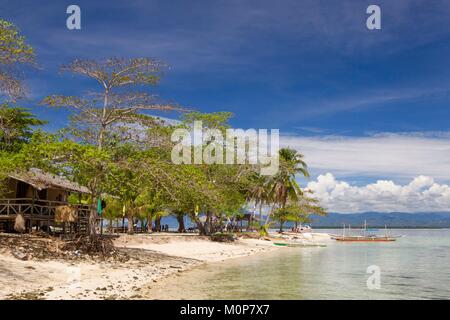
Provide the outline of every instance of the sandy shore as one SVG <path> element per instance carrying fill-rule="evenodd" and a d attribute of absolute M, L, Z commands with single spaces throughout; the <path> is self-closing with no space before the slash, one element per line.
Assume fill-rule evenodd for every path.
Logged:
<path fill-rule="evenodd" d="M 114 242 L 117 247 L 139 249 L 155 251 L 166 255 L 188 258 L 206 262 L 215 262 L 233 258 L 246 256 L 275 249 L 271 241 L 255 239 L 243 239 L 230 243 L 226 243 L 214 242 L 205 237 L 193 236 L 163 236 L 134 235 L 132 236 L 122 236 Z"/>
<path fill-rule="evenodd" d="M 213 242 L 208 239 L 193 235 L 154 235 L 123 235 L 115 241 L 115 245 L 129 254 L 131 259 L 125 262 L 109 261 L 79 261 L 73 260 L 67 261 L 63 259 L 51 260 L 34 259 L 23 261 L 4 251 L 0 251 L 0 299 L 142 299 L 141 289 L 170 276 L 179 276 L 182 272 L 205 263 L 222 261 L 227 259 L 246 256 L 277 249 L 270 241 L 251 239 L 241 239 L 231 243 L 225 243 Z"/>

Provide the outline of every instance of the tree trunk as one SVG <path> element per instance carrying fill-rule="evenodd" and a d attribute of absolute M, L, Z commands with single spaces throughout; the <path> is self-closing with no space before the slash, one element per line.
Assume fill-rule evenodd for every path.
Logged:
<path fill-rule="evenodd" d="M 93 197 L 93 201 L 90 212 L 89 221 L 89 236 L 92 241 L 97 238 L 96 228 L 97 212 L 96 208 L 97 202 L 97 197 Z M 106 110 L 108 105 L 108 101 L 109 89 L 105 89 L 104 102 L 102 113 L 102 126 L 101 126 L 98 138 L 97 143 L 98 150 L 102 150 L 104 140 L 104 136 L 105 126 L 103 121 L 106 116 Z M 93 187 L 90 189 L 94 191 L 93 194 L 97 191 L 97 176 L 93 181 Z"/>
<path fill-rule="evenodd" d="M 263 225 L 267 226 L 269 222 L 269 220 L 273 213 L 275 208 L 275 204 L 274 203 L 272 207 L 271 208 L 271 209 L 266 218 L 265 224 Z"/>
<path fill-rule="evenodd" d="M 105 123 L 107 110 L 108 104 L 109 89 L 107 88 L 105 89 L 104 98 L 104 104 L 102 110 L 101 126 L 100 129 L 98 139 L 98 149 L 101 150 L 102 150 L 104 141 L 104 136 L 106 129 L 106 125 Z"/>
<path fill-rule="evenodd" d="M 261 225 L 262 217 L 262 204 L 263 206 L 262 200 L 259 205 L 259 222 L 258 220 L 259 225 Z"/>
<path fill-rule="evenodd" d="M 205 224 L 201 222 L 199 218 L 198 217 L 194 217 L 193 219 L 197 225 L 197 226 L 199 230 L 199 235 L 208 235 L 207 231 L 205 227 L 206 221 Z"/>
<path fill-rule="evenodd" d="M 155 220 L 155 228 L 157 232 L 160 232 L 161 230 L 161 218 L 163 217 L 157 217 Z"/>
<path fill-rule="evenodd" d="M 204 227 L 205 233 L 205 235 L 210 235 L 212 232 L 212 223 L 211 218 L 212 220 L 212 214 L 209 212 L 207 212 L 206 215 L 206 219 Z"/>
<path fill-rule="evenodd" d="M 247 227 L 247 231 L 249 231 L 251 227 L 252 221 L 253 223 L 254 218 L 256 215 L 257 206 L 257 202 L 255 202 L 254 207 L 252 213 L 249 218 Z"/>
<path fill-rule="evenodd" d="M 207 235 L 207 232 L 205 226 L 202 222 L 198 221 L 197 224 L 197 226 L 199 230 L 199 235 Z"/>
<path fill-rule="evenodd" d="M 280 221 L 280 227 L 279 231 L 280 233 L 283 232 L 283 226 L 284 222 Z"/>
<path fill-rule="evenodd" d="M 92 205 L 91 203 L 91 206 L 88 226 L 89 230 L 89 237 L 91 240 L 95 240 L 97 237 L 96 227 L 97 215 L 97 209 L 95 205 L 96 202 L 94 200 Z"/>
<path fill-rule="evenodd" d="M 133 217 L 131 214 L 127 216 L 128 224 L 127 233 L 129 234 L 133 234 L 134 232 L 134 222 Z"/>
<path fill-rule="evenodd" d="M 148 233 L 152 233 L 153 229 L 152 231 L 152 215 L 150 212 L 147 217 L 147 229 Z"/>
<path fill-rule="evenodd" d="M 178 231 L 179 233 L 183 233 L 186 232 L 185 228 L 184 219 L 184 215 L 182 214 L 177 214 L 176 216 L 179 226 Z"/>

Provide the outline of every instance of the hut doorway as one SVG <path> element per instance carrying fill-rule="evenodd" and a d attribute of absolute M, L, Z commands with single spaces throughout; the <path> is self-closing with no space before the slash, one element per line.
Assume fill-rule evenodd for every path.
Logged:
<path fill-rule="evenodd" d="M 22 181 L 17 181 L 16 198 L 26 198 L 27 196 L 28 184 Z"/>

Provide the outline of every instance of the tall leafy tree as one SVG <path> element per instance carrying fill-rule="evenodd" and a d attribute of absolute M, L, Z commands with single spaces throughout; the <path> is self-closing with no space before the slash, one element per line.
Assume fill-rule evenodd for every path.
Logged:
<path fill-rule="evenodd" d="M 151 125 L 155 122 L 153 117 L 147 117 L 141 111 L 179 111 L 183 109 L 173 104 L 162 104 L 156 95 L 141 90 L 147 86 L 155 86 L 159 81 L 166 64 L 151 58 L 135 58 L 131 59 L 119 58 L 109 58 L 101 61 L 93 60 L 84 60 L 78 59 L 60 69 L 64 72 L 69 72 L 90 78 L 96 81 L 98 85 L 97 90 L 80 97 L 76 96 L 54 95 L 46 97 L 42 103 L 52 107 L 64 107 L 73 111 L 71 132 L 86 142 L 92 143 L 102 150 L 110 131 L 126 124 L 139 125 Z"/>
<path fill-rule="evenodd" d="M 11 23 L 0 18 L 0 92 L 14 98 L 20 97 L 24 95 L 23 79 L 18 66 L 25 64 L 33 64 L 35 61 L 35 54 L 33 49 L 26 41 L 25 37 L 21 35 L 17 27 Z"/>
<path fill-rule="evenodd" d="M 160 61 L 150 58 L 135 58 L 131 59 L 119 58 L 109 58 L 101 61 L 93 60 L 84 60 L 78 59 L 66 66 L 62 66 L 62 70 L 87 77 L 96 81 L 98 85 L 98 90 L 80 97 L 76 96 L 54 95 L 46 97 L 42 103 L 51 107 L 67 108 L 73 111 L 72 122 L 67 131 L 83 142 L 93 145 L 100 153 L 109 144 L 116 142 L 117 135 L 112 134 L 127 124 L 129 127 L 146 126 L 154 125 L 154 118 L 143 114 L 142 111 L 165 111 L 182 110 L 177 106 L 160 103 L 155 95 L 151 95 L 141 89 L 147 86 L 153 86 L 158 83 L 165 65 Z M 110 167 L 101 162 L 95 161 L 99 166 L 94 169 L 98 174 L 92 176 L 90 184 L 94 199 L 90 216 L 90 236 L 94 239 L 96 234 L 95 225 L 96 217 L 95 200 L 104 191 L 101 186 L 105 184 L 98 179 L 107 176 Z"/>
<path fill-rule="evenodd" d="M 214 221 L 219 220 L 226 219 L 238 212 L 245 203 L 248 189 L 248 178 L 254 171 L 254 166 L 246 164 L 230 164 L 226 165 L 220 164 L 204 164 L 192 165 L 200 170 L 205 178 L 211 186 L 208 194 L 204 193 L 204 202 L 201 207 L 205 217 L 203 220 L 197 215 L 191 217 L 196 222 L 201 234 L 208 235 L 214 231 Z M 230 112 L 218 112 L 206 114 L 206 113 L 193 112 L 185 115 L 183 123 L 190 128 L 194 121 L 202 121 L 203 130 L 217 130 L 225 136 L 226 129 L 230 128 L 229 121 L 232 115 Z M 203 141 L 202 145 L 193 146 L 193 148 L 203 148 L 210 147 L 221 142 L 213 140 L 214 141 Z"/>
<path fill-rule="evenodd" d="M 310 216 L 314 214 L 319 215 L 326 215 L 326 210 L 319 205 L 318 200 L 310 196 L 305 195 L 308 192 L 304 192 L 302 196 L 297 201 L 293 202 L 289 202 L 283 207 L 276 209 L 274 213 L 274 219 L 280 223 L 280 227 L 279 231 L 282 232 L 284 223 L 289 221 L 294 223 L 296 229 L 299 223 L 304 223 L 312 221 L 311 220 Z"/>
<path fill-rule="evenodd" d="M 0 104 L 0 150 L 7 151 L 17 151 L 23 143 L 25 143 L 31 138 L 34 127 L 45 124 L 46 122 L 36 118 L 34 114 L 29 111 L 29 109 L 18 107 L 13 107 L 5 102 L 4 104 Z"/>
<path fill-rule="evenodd" d="M 28 154 L 22 149 L 32 139 L 33 133 L 33 129 L 37 126 L 44 124 L 46 122 L 36 118 L 28 109 L 17 107 L 12 107 L 8 104 L 0 104 L 0 193 L 8 191 L 5 182 L 6 182 L 5 178 L 14 171 L 25 170 L 29 168 L 32 158 L 36 156 L 34 153 Z"/>

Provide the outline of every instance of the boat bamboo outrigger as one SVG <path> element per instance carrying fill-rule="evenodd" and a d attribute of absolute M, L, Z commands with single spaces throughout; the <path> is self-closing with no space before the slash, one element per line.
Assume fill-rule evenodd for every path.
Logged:
<path fill-rule="evenodd" d="M 346 227 L 344 223 L 343 227 L 343 231 L 342 235 L 332 235 L 331 238 L 337 241 L 348 242 L 391 242 L 396 241 L 396 239 L 401 236 L 394 236 L 388 235 L 386 224 L 385 227 L 385 234 L 383 235 L 367 234 L 367 225 L 366 220 L 362 230 L 362 234 L 358 235 L 350 235 L 351 228 L 349 224 L 348 229 L 348 235 L 346 235 Z"/>

